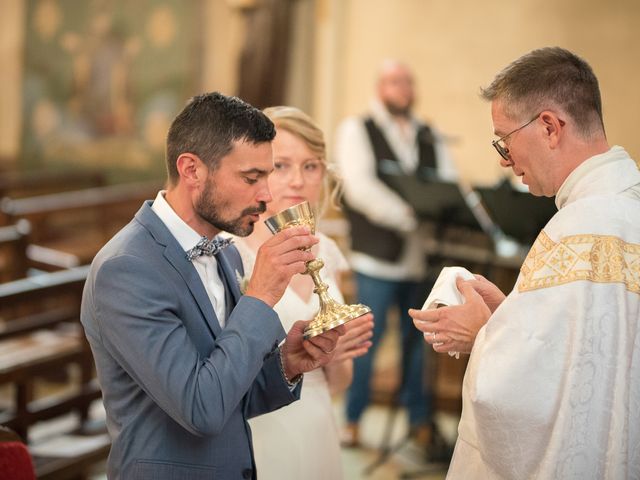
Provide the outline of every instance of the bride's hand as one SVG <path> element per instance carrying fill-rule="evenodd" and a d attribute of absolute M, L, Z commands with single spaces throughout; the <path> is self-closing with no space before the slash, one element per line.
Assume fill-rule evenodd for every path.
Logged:
<path fill-rule="evenodd" d="M 372 344 L 370 340 L 373 335 L 373 315 L 369 313 L 345 324 L 346 332 L 339 340 L 333 358 L 329 364 L 334 364 L 338 363 L 361 356 L 367 353 Z"/>

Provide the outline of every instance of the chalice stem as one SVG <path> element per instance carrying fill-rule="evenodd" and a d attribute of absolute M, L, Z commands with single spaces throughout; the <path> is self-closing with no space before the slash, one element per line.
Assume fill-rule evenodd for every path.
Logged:
<path fill-rule="evenodd" d="M 317 258 L 311 261 L 307 262 L 305 274 L 309 274 L 314 282 L 314 292 L 319 296 L 320 310 L 305 329 L 304 337 L 308 339 L 337 327 L 369 312 L 370 308 L 362 304 L 344 305 L 335 301 L 328 293 L 328 286 L 320 279 L 319 270 L 325 265 L 321 259 Z M 301 225 L 308 226 L 313 234 L 315 230 L 315 219 L 310 204 L 306 201 L 288 208 L 265 220 L 265 223 L 271 232 L 275 234 L 286 228 Z"/>

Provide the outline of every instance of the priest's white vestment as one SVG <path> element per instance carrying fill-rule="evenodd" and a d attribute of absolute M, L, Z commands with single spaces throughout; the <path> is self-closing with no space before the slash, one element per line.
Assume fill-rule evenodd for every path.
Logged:
<path fill-rule="evenodd" d="M 622 147 L 614 147 L 609 152 L 589 158 L 568 176 L 555 198 L 559 211 L 542 230 L 528 254 L 512 291 L 477 335 L 465 376 L 463 388 L 463 409 L 455 451 L 447 478 L 452 479 L 640 479 L 640 173 L 636 164 Z"/>

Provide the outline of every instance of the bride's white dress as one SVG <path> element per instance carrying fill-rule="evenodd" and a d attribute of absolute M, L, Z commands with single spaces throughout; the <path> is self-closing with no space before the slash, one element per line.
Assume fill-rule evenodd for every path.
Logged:
<path fill-rule="evenodd" d="M 250 420 L 257 471 L 258 480 L 339 480 L 343 478 L 338 431 L 333 413 L 330 395 L 324 371 L 320 368 L 305 374 L 300 399 L 281 409 Z M 329 294 L 338 301 L 344 301 L 336 282 L 340 272 L 348 269 L 348 264 L 334 241 L 321 234 L 316 233 L 320 240 L 317 257 L 323 260 L 325 265 L 320 272 L 322 279 L 329 287 Z M 318 297 L 314 294 L 307 300 L 303 299 L 289 286 L 275 308 L 285 329 L 288 332 L 295 321 L 312 319 L 319 309 Z M 242 256 L 246 277 L 253 269 L 256 254 L 240 238 L 234 242 Z"/>

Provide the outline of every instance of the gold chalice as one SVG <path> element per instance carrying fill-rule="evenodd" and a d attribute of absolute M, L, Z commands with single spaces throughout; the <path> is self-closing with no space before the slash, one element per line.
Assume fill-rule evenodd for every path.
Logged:
<path fill-rule="evenodd" d="M 321 281 L 319 270 L 325 265 L 321 259 L 317 258 L 306 263 L 306 269 L 304 273 L 310 275 L 315 285 L 314 291 L 319 297 L 320 309 L 313 319 L 304 331 L 304 338 L 308 339 L 346 323 L 371 311 L 366 305 L 359 304 L 347 305 L 336 302 L 328 293 L 328 285 Z M 315 233 L 315 217 L 309 203 L 305 201 L 288 208 L 265 220 L 265 223 L 271 232 L 275 234 L 287 228 L 298 226 L 306 226 L 310 229 L 311 233 Z"/>

